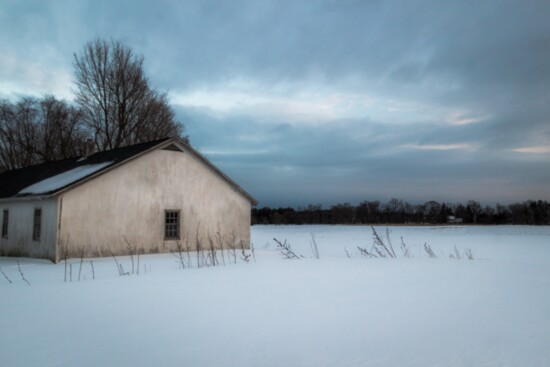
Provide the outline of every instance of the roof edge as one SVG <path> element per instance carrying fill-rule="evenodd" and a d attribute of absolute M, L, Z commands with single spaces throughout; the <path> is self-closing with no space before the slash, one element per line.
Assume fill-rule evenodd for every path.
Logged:
<path fill-rule="evenodd" d="M 92 174 L 84 178 L 66 186 L 61 189 L 50 194 L 52 196 L 58 196 L 97 177 L 131 161 L 151 151 L 156 149 L 160 146 L 167 142 L 172 141 L 172 139 L 167 139 L 169 140 L 159 142 L 159 143 L 141 152 L 131 156 L 115 164 L 111 165 Z"/>
<path fill-rule="evenodd" d="M 171 144 L 179 144 L 182 149 L 188 149 L 223 179 L 228 183 L 238 192 L 249 200 L 253 207 L 259 203 L 254 197 L 247 192 L 239 185 L 212 163 L 204 156 L 196 150 L 189 144 L 180 138 L 174 137 L 160 142 L 145 150 L 126 159 L 99 171 L 93 174 L 71 184 L 59 190 L 48 195 L 48 197 L 52 197 L 60 195 L 95 178 L 116 168 L 142 156 L 156 149 L 160 149 Z"/>
<path fill-rule="evenodd" d="M 17 201 L 33 201 L 46 200 L 55 198 L 55 194 L 49 194 L 47 195 L 40 195 L 18 196 L 14 196 L 2 198 L 0 198 L 0 203 L 4 202 Z"/>
<path fill-rule="evenodd" d="M 178 143 L 183 146 L 184 149 L 188 149 L 216 173 L 220 176 L 235 189 L 244 196 L 251 202 L 252 206 L 256 206 L 258 204 L 258 200 L 257 200 L 239 185 L 211 162 L 203 155 L 182 139 L 178 138 L 173 138 L 162 143 L 169 145 L 169 143 Z"/>

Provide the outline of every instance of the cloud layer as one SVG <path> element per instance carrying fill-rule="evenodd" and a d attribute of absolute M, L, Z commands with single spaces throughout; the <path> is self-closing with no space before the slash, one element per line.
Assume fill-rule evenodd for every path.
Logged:
<path fill-rule="evenodd" d="M 51 93 L 71 99 L 72 55 L 93 37 L 111 37 L 125 42 L 144 55 L 151 85 L 168 92 L 179 119 L 186 124 L 192 143 L 266 205 L 299 205 L 400 197 L 414 202 L 432 199 L 451 201 L 475 199 L 490 203 L 550 197 L 550 21 L 550 6 L 547 1 L 466 1 L 322 1 L 316 2 L 272 1 L 190 2 L 82 1 L 32 2 L 7 1 L 0 6 L 0 97 L 13 98 L 17 95 Z"/>

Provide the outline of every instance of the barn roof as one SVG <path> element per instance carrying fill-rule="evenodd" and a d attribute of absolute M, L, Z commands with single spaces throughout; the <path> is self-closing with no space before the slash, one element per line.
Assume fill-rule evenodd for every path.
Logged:
<path fill-rule="evenodd" d="M 150 150 L 162 147 L 169 149 L 175 144 L 191 151 L 238 191 L 246 197 L 255 205 L 257 201 L 237 184 L 189 145 L 177 138 L 167 138 L 158 140 L 95 153 L 87 157 L 76 157 L 63 160 L 48 162 L 0 173 L 0 199 L 50 196 L 70 188 L 75 185 L 91 179 L 104 172 L 136 157 Z"/>

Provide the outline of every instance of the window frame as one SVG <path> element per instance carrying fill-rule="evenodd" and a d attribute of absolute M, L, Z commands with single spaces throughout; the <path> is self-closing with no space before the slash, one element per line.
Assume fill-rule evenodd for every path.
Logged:
<path fill-rule="evenodd" d="M 33 230 L 32 235 L 33 241 L 40 241 L 41 237 L 42 229 L 42 210 L 39 206 L 39 208 L 34 208 L 33 219 Z"/>
<path fill-rule="evenodd" d="M 179 209 L 165 209 L 164 214 L 164 241 L 173 240 L 180 240 L 181 236 L 181 214 L 180 216 L 181 210 Z M 176 219 L 168 217 L 174 215 Z M 169 222 L 170 219 L 173 222 Z M 175 232 L 175 235 L 171 235 Z"/>
<path fill-rule="evenodd" d="M 1 237 L 4 238 L 8 238 L 9 218 L 9 209 L 3 209 L 2 228 L 1 233 Z"/>

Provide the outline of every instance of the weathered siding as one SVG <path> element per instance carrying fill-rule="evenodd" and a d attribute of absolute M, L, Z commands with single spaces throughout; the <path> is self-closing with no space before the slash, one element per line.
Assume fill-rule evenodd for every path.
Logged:
<path fill-rule="evenodd" d="M 225 242 L 231 240 L 231 245 L 243 243 L 248 247 L 250 239 L 250 202 L 190 151 L 182 152 L 166 150 L 155 150 L 106 173 L 63 194 L 60 198 L 60 230 L 58 238 L 59 242 L 68 242 L 69 256 L 78 256 L 83 245 L 86 250 L 86 256 L 109 256 L 109 248 L 116 254 L 127 253 L 125 238 L 130 244 L 147 252 L 165 252 L 174 250 L 176 241 L 164 241 L 164 210 L 181 209 L 181 240 L 183 246 L 187 245 L 195 249 L 197 237 L 203 248 L 209 246 L 209 237 L 216 241 L 218 231 Z"/>
<path fill-rule="evenodd" d="M 17 256 L 49 259 L 55 262 L 56 246 L 57 204 L 55 199 L 48 199 L 46 200 L 22 200 L 4 201 L 0 202 L 0 222 L 2 219 L 4 209 L 9 210 L 8 238 L 0 238 L 0 256 Z M 39 241 L 33 240 L 33 221 L 35 208 L 41 208 L 42 212 L 41 225 L 41 235 Z"/>

